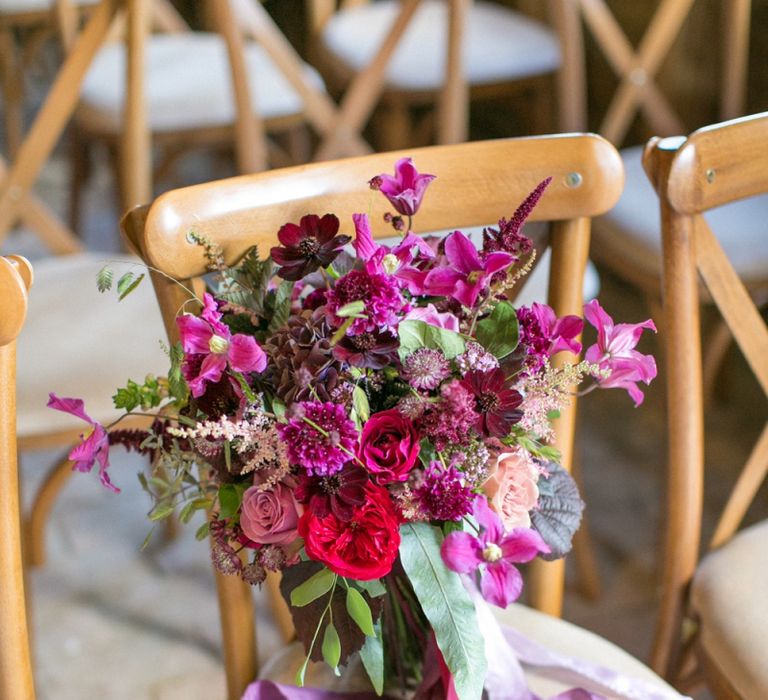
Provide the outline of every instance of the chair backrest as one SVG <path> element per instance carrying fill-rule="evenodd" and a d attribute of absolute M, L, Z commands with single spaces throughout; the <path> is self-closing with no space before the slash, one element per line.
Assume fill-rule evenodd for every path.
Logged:
<path fill-rule="evenodd" d="M 702 215 L 713 208 L 768 191 L 768 112 L 699 129 L 687 138 L 651 139 L 644 154 L 644 166 L 660 198 L 664 257 L 663 284 L 668 400 L 668 505 L 661 605 L 653 654 L 653 668 L 663 673 L 675 654 L 685 594 L 699 556 L 703 504 L 704 458 L 704 424 L 698 280 L 703 281 L 764 392 L 768 395 L 768 330 L 762 317 Z M 768 470 L 768 423 L 740 474 L 710 542 L 710 548 L 721 546 L 735 533 Z"/>
<path fill-rule="evenodd" d="M 0 697 L 24 700 L 34 700 L 34 690 L 27 624 L 21 551 L 20 515 L 16 444 L 15 342 L 26 317 L 28 289 L 32 282 L 32 268 L 25 259 L 14 256 L 0 257 L 0 631 Z"/>
<path fill-rule="evenodd" d="M 411 155 L 419 170 L 439 175 L 427 193 L 427 201 L 413 221 L 417 233 L 494 224 L 501 216 L 509 216 L 538 183 L 551 176 L 552 182 L 530 219 L 537 221 L 552 221 L 550 243 L 552 250 L 549 301 L 558 314 L 581 314 L 583 279 L 589 245 L 590 219 L 613 207 L 623 186 L 623 172 L 619 154 L 603 139 L 593 135 L 558 136 L 490 141 L 416 149 L 307 165 L 189 187 L 164 194 L 149 207 L 135 209 L 123 219 L 123 231 L 148 264 L 157 270 L 152 276 L 171 341 L 179 339 L 175 317 L 190 296 L 177 281 L 187 286 L 197 284 L 207 268 L 203 250 L 188 237 L 192 231 L 220 244 L 227 264 L 235 263 L 250 246 L 257 244 L 263 252 L 275 243 L 279 227 L 308 213 L 334 212 L 349 229 L 353 212 L 367 212 L 375 223 L 387 210 L 383 197 L 373 196 L 367 184 L 375 174 L 391 171 L 397 158 Z M 535 606 L 558 615 L 561 608 L 563 580 L 562 562 L 545 565 L 529 589 Z M 251 620 L 250 599 L 236 578 L 219 577 L 224 619 L 232 621 Z M 565 466 L 570 464 L 576 406 L 572 406 L 560 416 L 556 431 Z M 225 648 L 244 654 L 246 641 L 242 635 L 236 643 L 225 642 Z"/>

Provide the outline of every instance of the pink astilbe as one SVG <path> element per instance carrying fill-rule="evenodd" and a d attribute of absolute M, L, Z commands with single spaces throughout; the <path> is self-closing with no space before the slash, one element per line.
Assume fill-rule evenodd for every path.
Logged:
<path fill-rule="evenodd" d="M 73 461 L 73 470 L 84 472 L 90 472 L 97 461 L 99 465 L 99 475 L 101 483 L 107 488 L 115 493 L 119 493 L 120 489 L 113 485 L 107 472 L 109 465 L 109 437 L 105 428 L 98 422 L 92 419 L 84 410 L 84 403 L 82 399 L 65 397 L 60 397 L 50 392 L 47 406 L 74 416 L 88 423 L 91 427 L 90 432 L 80 435 L 81 442 L 70 451 L 68 458 Z"/>
<path fill-rule="evenodd" d="M 600 388 L 624 388 L 638 407 L 643 402 L 644 396 L 636 383 L 641 381 L 648 385 L 658 372 L 653 356 L 642 354 L 635 350 L 644 329 L 657 330 L 651 318 L 639 324 L 614 324 L 613 320 L 602 308 L 597 300 L 592 300 L 584 306 L 584 315 L 587 321 L 598 330 L 598 342 L 586 350 L 585 359 L 589 362 L 594 363 L 602 370 L 610 370 L 609 377 L 597 377 Z"/>

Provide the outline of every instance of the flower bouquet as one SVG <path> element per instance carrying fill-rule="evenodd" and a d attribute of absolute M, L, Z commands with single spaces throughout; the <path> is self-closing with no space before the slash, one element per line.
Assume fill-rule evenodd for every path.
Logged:
<path fill-rule="evenodd" d="M 339 233 L 340 222 L 334 214 L 310 215 L 282 227 L 266 260 L 252 247 L 235 266 L 227 266 L 215 241 L 191 234 L 204 249 L 210 268 L 210 290 L 201 300 L 191 294 L 189 307 L 177 319 L 180 343 L 169 349 L 169 376 L 129 382 L 114 397 L 115 405 L 129 413 L 152 411 L 157 417 L 146 432 L 95 425 L 79 400 L 52 396 L 49 405 L 84 419 L 93 428 L 71 454 L 75 470 L 90 471 L 97 462 L 102 483 L 117 492 L 108 475 L 108 448 L 117 443 L 150 454 L 154 470 L 139 479 L 153 498 L 152 521 L 177 514 L 186 523 L 200 510 L 208 515 L 196 536 L 212 538 L 212 561 L 218 570 L 259 586 L 270 572 L 282 572 L 282 588 L 307 656 L 295 679 L 302 686 L 308 660 L 323 660 L 337 672 L 357 653 L 376 693 L 392 686 L 465 699 L 481 698 L 487 663 L 476 612 L 478 597 L 502 609 L 518 598 L 524 582 L 517 566 L 538 557 L 551 560 L 566 555 L 583 507 L 573 480 L 558 463 L 551 424 L 582 379 L 594 386 L 626 388 L 637 404 L 644 398 L 636 383 L 655 377 L 654 360 L 634 350 L 644 328 L 654 329 L 652 322 L 617 326 L 595 300 L 585 305 L 584 316 L 597 330 L 597 339 L 579 363 L 553 365 L 551 359 L 560 350 L 580 354 L 581 318 L 559 317 L 544 303 L 515 308 L 510 300 L 513 287 L 532 266 L 536 250 L 520 228 L 549 183 L 541 183 L 510 218 L 484 230 L 479 248 L 460 230 L 441 238 L 415 236 L 410 225 L 434 176 L 418 173 L 410 159 L 402 159 L 393 175 L 374 176 L 370 187 L 388 199 L 395 211 L 378 223 L 399 238 L 393 246 L 376 244 L 367 215 L 353 216 L 354 237 Z M 121 298 L 139 281 L 130 274 L 116 282 Z M 424 673 L 425 654 L 438 659 L 439 678 Z M 98 281 L 102 291 L 112 286 L 112 272 L 105 268 Z"/>

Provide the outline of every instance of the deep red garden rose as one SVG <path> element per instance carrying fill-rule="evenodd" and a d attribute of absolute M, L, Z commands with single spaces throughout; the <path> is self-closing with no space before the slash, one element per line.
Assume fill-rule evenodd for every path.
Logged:
<path fill-rule="evenodd" d="M 240 525 L 245 535 L 252 541 L 258 544 L 287 544 L 296 539 L 299 514 L 299 508 L 291 488 L 279 482 L 273 489 L 263 490 L 258 486 L 253 486 L 246 490 L 243 497 Z"/>
<path fill-rule="evenodd" d="M 310 558 L 322 562 L 332 571 L 342 576 L 360 580 L 371 580 L 383 577 L 390 572 L 400 544 L 399 521 L 389 493 L 386 489 L 369 482 L 366 487 L 366 501 L 355 512 L 350 521 L 342 521 L 331 512 L 324 517 L 317 517 L 309 508 L 303 513 L 298 526 L 299 533 L 305 540 L 305 551 Z"/>
<path fill-rule="evenodd" d="M 419 435 L 412 421 L 401 413 L 398 409 L 390 409 L 372 415 L 363 428 L 360 441 L 359 458 L 371 474 L 375 482 L 382 485 L 397 481 L 401 482 L 406 480 L 418 457 L 420 448 Z"/>

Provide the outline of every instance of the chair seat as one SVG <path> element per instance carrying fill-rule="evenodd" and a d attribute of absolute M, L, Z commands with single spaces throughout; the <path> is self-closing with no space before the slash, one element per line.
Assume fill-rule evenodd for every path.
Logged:
<path fill-rule="evenodd" d="M 543 25 L 519 13 L 499 5 L 481 1 L 472 4 L 463 43 L 465 72 L 469 85 L 490 84 L 549 73 L 560 65 L 559 43 L 555 34 Z M 442 0 L 424 0 L 417 9 L 388 66 L 387 83 L 389 87 L 409 91 L 438 89 L 444 82 L 447 39 L 447 4 Z M 396 0 L 384 0 L 337 13 L 326 24 L 322 37 L 325 48 L 352 71 L 358 72 L 370 63 L 399 12 L 400 2 Z"/>
<path fill-rule="evenodd" d="M 531 639 L 550 649 L 577 658 L 581 658 L 671 691 L 670 687 L 646 666 L 623 650 L 597 635 L 562 620 L 544 614 L 521 605 L 513 605 L 503 611 L 495 609 L 496 616 L 502 624 L 518 629 Z M 359 662 L 356 658 L 345 671 L 339 680 L 325 664 L 309 664 L 305 685 L 349 692 L 370 690 L 367 679 Z M 276 654 L 263 668 L 260 677 L 266 679 L 291 685 L 296 672 L 304 658 L 303 647 L 297 642 Z M 542 697 L 550 697 L 567 689 L 571 686 L 531 673 L 525 673 L 531 690 Z"/>
<path fill-rule="evenodd" d="M 625 167 L 626 183 L 620 199 L 614 208 L 599 220 L 608 223 L 609 234 L 600 237 L 599 244 L 609 250 L 618 249 L 621 257 L 632 260 L 633 265 L 640 267 L 649 275 L 658 276 L 661 269 L 661 239 L 657 197 L 642 167 L 642 147 L 634 147 L 621 151 Z M 705 217 L 726 252 L 739 276 L 748 284 L 768 281 L 768 239 L 765 222 L 768 217 L 768 195 L 762 195 L 723 206 L 708 213 Z M 619 237 L 614 233 L 617 229 L 625 233 Z"/>
<path fill-rule="evenodd" d="M 87 413 L 103 423 L 114 421 L 122 412 L 114 409 L 110 397 L 131 378 L 141 384 L 147 374 L 166 375 L 169 361 L 160 344 L 166 335 L 151 283 L 146 279 L 124 301 L 118 302 L 114 291 L 102 294 L 96 288 L 96 275 L 105 263 L 106 254 L 85 253 L 42 260 L 35 263 L 35 280 L 30 294 L 27 321 L 18 342 L 17 361 L 17 431 L 20 439 L 83 427 L 79 421 L 64 413 L 47 408 L 48 393 L 84 398 Z M 129 264 L 115 264 L 115 281 L 122 273 L 132 268 L 138 274 L 145 269 L 140 263 L 134 268 Z"/>
<path fill-rule="evenodd" d="M 156 133 L 191 129 L 226 126 L 234 123 L 236 112 L 226 45 L 219 35 L 200 32 L 185 32 L 176 34 L 152 35 L 146 46 L 146 89 L 148 121 L 151 130 Z M 84 80 L 81 93 L 81 104 L 88 110 L 97 112 L 104 127 L 119 133 L 126 90 L 125 73 L 125 46 L 121 43 L 113 43 L 103 48 L 97 55 Z M 265 120 L 302 114 L 303 101 L 262 47 L 249 42 L 244 50 L 252 101 L 256 112 Z M 322 80 L 315 70 L 305 65 L 304 74 L 309 83 L 320 89 L 325 89 Z"/>
<path fill-rule="evenodd" d="M 55 0 L 0 0 L 0 14 L 14 14 L 40 12 L 53 10 L 55 4 Z M 73 4 L 78 5 L 91 5 L 95 4 L 100 0 L 73 0 Z"/>
<path fill-rule="evenodd" d="M 768 664 L 765 659 L 768 645 L 768 595 L 768 557 L 764 556 L 768 548 L 768 520 L 740 532 L 722 547 L 706 556 L 700 564 L 692 585 L 691 601 L 692 609 L 700 622 L 700 643 L 708 659 L 743 698 L 768 698 Z"/>

